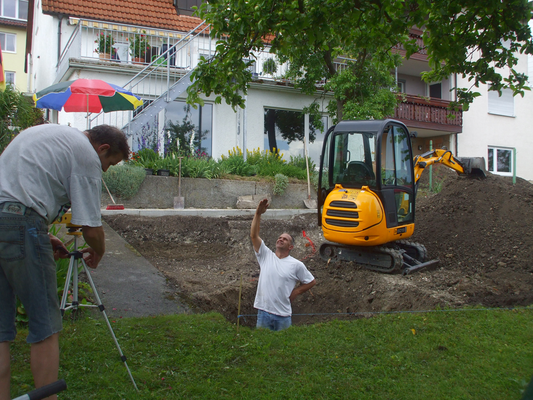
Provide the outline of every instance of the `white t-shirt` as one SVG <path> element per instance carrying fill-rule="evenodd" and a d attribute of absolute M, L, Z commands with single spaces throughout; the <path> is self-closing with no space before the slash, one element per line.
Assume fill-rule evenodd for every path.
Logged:
<path fill-rule="evenodd" d="M 31 208 L 47 220 L 49 224 L 66 212 L 70 207 L 72 210 L 72 224 L 96 227 L 101 226 L 101 215 L 100 211 L 102 167 L 99 157 L 85 134 L 72 127 L 50 124 L 31 127 L 18 134 L 0 156 L 0 202 L 19 202 Z"/>
<path fill-rule="evenodd" d="M 258 284 L 254 307 L 261 310 L 280 316 L 291 316 L 292 310 L 289 298 L 298 281 L 306 285 L 315 279 L 302 262 L 290 256 L 280 259 L 262 242 L 259 251 L 255 253 L 261 269 Z"/>

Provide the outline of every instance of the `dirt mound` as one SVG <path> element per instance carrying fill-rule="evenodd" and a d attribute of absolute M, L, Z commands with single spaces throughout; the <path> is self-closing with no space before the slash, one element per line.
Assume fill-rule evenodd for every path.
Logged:
<path fill-rule="evenodd" d="M 519 178 L 515 186 L 510 179 L 492 175 L 483 181 L 460 178 L 453 174 L 442 174 L 440 193 L 430 196 L 418 195 L 416 207 L 416 225 L 414 239 L 426 245 L 430 258 L 438 258 L 441 262 L 431 270 L 421 270 L 407 276 L 399 274 L 386 275 L 367 270 L 360 265 L 345 262 L 331 263 L 323 262 L 315 251 L 324 240 L 315 215 L 304 215 L 285 220 L 262 220 L 261 237 L 271 249 L 280 233 L 289 232 L 295 239 L 294 257 L 303 260 L 317 280 L 317 286 L 294 301 L 293 312 L 302 315 L 293 317 L 294 323 L 309 323 L 335 318 L 354 318 L 341 313 L 404 310 L 428 310 L 437 307 L 459 307 L 463 305 L 504 306 L 533 304 L 533 267 L 529 262 L 533 255 L 533 238 L 528 227 L 533 221 L 533 185 Z M 238 312 L 238 294 L 242 285 L 241 314 L 256 314 L 253 304 L 259 271 L 249 237 L 251 217 L 209 218 L 172 216 L 157 218 L 122 216 L 105 217 L 106 222 L 121 235 L 174 283 L 188 302 L 202 311 L 216 310 L 235 323 Z M 255 318 L 251 317 L 241 321 L 247 325 L 255 325 Z"/>

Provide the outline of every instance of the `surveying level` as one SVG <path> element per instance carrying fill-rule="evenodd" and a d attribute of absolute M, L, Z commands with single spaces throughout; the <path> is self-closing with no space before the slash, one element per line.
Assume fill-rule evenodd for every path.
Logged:
<path fill-rule="evenodd" d="M 71 224 L 72 215 L 69 211 L 68 213 L 66 213 L 53 222 L 53 224 L 66 224 L 68 228 L 69 227 L 75 227 L 82 228 L 80 227 L 82 226 L 78 225 Z"/>
<path fill-rule="evenodd" d="M 97 307 L 103 315 L 112 337 L 120 355 L 120 357 L 126 368 L 130 378 L 136 390 L 139 390 L 127 364 L 126 358 L 122 352 L 102 303 L 97 291 L 93 280 L 83 257 L 83 253 L 78 250 L 78 245 L 77 240 L 82 234 L 81 230 L 82 226 L 71 224 L 72 213 L 66 213 L 57 221 L 53 223 L 58 224 L 66 224 L 68 231 L 67 235 L 74 235 L 73 249 L 68 254 L 70 260 L 65 282 L 63 293 L 60 306 L 61 313 L 62 317 L 66 311 L 71 309 L 77 311 L 79 307 Z M 96 304 L 80 304 L 78 298 L 78 290 L 79 268 L 80 262 L 86 274 L 96 300 Z M 68 290 L 72 280 L 72 302 L 67 304 Z M 64 250 L 63 248 L 58 246 L 57 248 Z"/>

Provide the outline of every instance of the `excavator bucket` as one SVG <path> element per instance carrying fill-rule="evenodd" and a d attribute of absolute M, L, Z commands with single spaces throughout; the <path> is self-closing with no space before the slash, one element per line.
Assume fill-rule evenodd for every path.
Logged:
<path fill-rule="evenodd" d="M 468 176 L 473 178 L 477 178 L 481 179 L 486 178 L 486 174 L 485 161 L 484 157 L 457 157 L 456 159 L 460 162 L 464 169 L 464 173 Z"/>

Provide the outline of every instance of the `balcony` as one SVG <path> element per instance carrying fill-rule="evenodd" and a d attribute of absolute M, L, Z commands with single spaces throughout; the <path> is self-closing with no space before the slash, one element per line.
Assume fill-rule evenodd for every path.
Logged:
<path fill-rule="evenodd" d="M 69 24 L 72 28 L 72 33 L 61 55 L 57 70 L 56 82 L 61 80 L 67 73 L 69 69 L 89 68 L 105 70 L 109 72 L 135 74 L 158 58 L 160 63 L 167 65 L 176 72 L 185 72 L 194 68 L 202 56 L 209 58 L 214 52 L 214 43 L 206 33 L 195 38 L 195 42 L 190 42 L 189 32 L 179 32 L 135 26 L 74 18 L 69 18 Z M 101 37 L 110 37 L 104 47 L 98 46 Z M 135 42 L 139 42 L 135 52 Z"/>
<path fill-rule="evenodd" d="M 394 118 L 399 120 L 406 124 L 409 128 L 415 128 L 446 132 L 451 133 L 462 133 L 462 109 L 455 111 L 449 110 L 450 102 L 445 100 L 433 98 L 426 98 L 414 95 L 403 94 L 401 97 L 402 101 L 397 107 L 394 114 Z"/>

